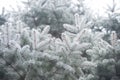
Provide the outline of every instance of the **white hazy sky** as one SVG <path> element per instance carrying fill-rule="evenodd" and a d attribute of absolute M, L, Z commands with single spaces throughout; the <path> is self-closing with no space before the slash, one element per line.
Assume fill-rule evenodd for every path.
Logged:
<path fill-rule="evenodd" d="M 86 3 L 89 8 L 91 8 L 91 10 L 95 13 L 93 14 L 98 13 L 101 15 L 104 15 L 105 12 L 104 7 L 105 9 L 106 5 L 110 5 L 112 2 L 112 0 L 86 0 Z M 6 7 L 4 8 L 8 9 L 12 8 L 10 7 L 11 5 L 14 9 L 16 7 L 19 2 L 20 4 L 20 1 L 25 1 L 23 0 L 0 0 L 0 14 L 1 12 L 2 7 Z M 120 0 L 114 0 L 118 2 L 115 3 L 120 3 Z M 77 3 L 77 0 L 73 0 L 74 3 Z"/>
<path fill-rule="evenodd" d="M 5 7 L 6 10 L 11 10 L 11 7 L 15 9 L 17 9 L 16 5 L 17 7 L 18 3 L 19 5 L 21 1 L 24 1 L 22 0 L 0 0 L 0 14 L 2 10 L 2 7 Z"/>
<path fill-rule="evenodd" d="M 104 16 L 107 8 L 109 6 L 107 5 L 112 5 L 113 0 L 86 0 L 87 3 L 86 3 L 88 7 L 90 7 L 93 11 L 95 13 L 99 13 L 99 14 Z M 118 9 L 120 6 L 120 0 L 115 0 L 116 6 Z"/>
<path fill-rule="evenodd" d="M 12 5 L 14 8 L 16 5 L 16 1 L 18 0 L 0 0 L 0 8 L 3 7 L 7 7 L 5 8 L 10 9 L 10 5 Z"/>

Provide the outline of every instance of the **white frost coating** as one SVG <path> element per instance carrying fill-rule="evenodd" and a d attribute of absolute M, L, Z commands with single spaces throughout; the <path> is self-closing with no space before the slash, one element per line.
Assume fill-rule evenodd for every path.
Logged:
<path fill-rule="evenodd" d="M 32 59 L 27 62 L 30 64 L 35 64 L 35 60 Z"/>
<path fill-rule="evenodd" d="M 0 51 L 5 53 L 2 53 L 7 61 L 9 61 L 18 71 L 22 69 L 28 70 L 25 77 L 30 77 L 27 79 L 27 78 L 24 80 L 39 80 L 43 77 L 44 79 L 49 80 L 49 79 L 54 80 L 60 79 L 61 80 L 70 80 L 68 79 L 75 80 L 90 80 L 93 76 L 88 74 L 92 74 L 94 75 L 95 70 L 96 72 L 96 65 L 99 61 L 106 64 L 111 63 L 115 63 L 115 61 L 114 59 L 104 60 L 105 56 L 106 56 L 112 53 L 113 55 L 113 49 L 116 50 L 120 50 L 119 45 L 116 45 L 117 48 L 113 47 L 115 48 L 112 49 L 107 45 L 112 46 L 100 38 L 101 35 L 96 35 L 86 28 L 85 30 L 86 24 L 86 23 L 84 19 L 81 20 L 77 19 L 76 26 L 65 24 L 64 27 L 66 27 L 68 31 L 64 32 L 63 33 L 61 38 L 54 38 L 49 34 L 48 34 L 50 27 L 48 26 L 43 29 L 43 31 L 41 31 L 37 29 L 31 30 L 32 29 L 22 27 L 21 31 L 22 31 L 19 35 L 18 30 L 17 31 L 14 25 L 10 27 L 11 31 L 10 41 L 12 37 L 13 42 L 11 42 L 10 43 L 9 47 L 3 45 L 2 43 L 0 46 Z M 2 30 L 0 26 L 1 34 L 2 32 L 0 39 L 4 40 L 5 37 L 6 39 L 6 28 L 4 31 L 4 26 Z M 33 39 L 36 44 L 36 49 L 33 50 L 33 48 L 32 43 Z M 18 33 L 20 38 L 15 38 L 15 37 Z M 8 67 L 10 67 L 5 65 L 6 63 L 2 66 L 6 68 Z M 22 67 L 20 66 L 19 68 L 15 67 L 20 65 L 22 65 Z M 88 73 L 85 71 L 90 71 L 90 73 Z M 88 23 L 87 26 L 89 26 L 90 23 Z M 35 31 L 36 35 L 33 35 Z M 26 72 L 24 71 L 22 71 L 22 73 Z M 78 31 L 79 32 L 74 32 L 74 31 Z M 63 75 L 67 75 L 67 79 L 66 76 Z M 117 44 L 120 44 L 120 40 L 119 43 Z M 23 67 L 28 66 L 25 68 Z M 13 70 L 12 68 L 9 69 Z M 20 51 L 17 50 L 20 49 Z M 87 60 L 91 59 L 90 60 L 90 61 Z M 25 75 L 24 74 L 20 74 L 23 75 Z M 40 76 L 40 78 L 37 77 Z M 4 43 L 6 42 L 5 40 Z M 1 50 L 4 49 L 3 51 Z M 24 65 L 21 64 L 26 64 Z M 85 53 L 85 57 L 84 55 Z M 30 64 L 30 68 L 29 66 Z M 55 67 L 55 71 L 54 69 Z"/>
<path fill-rule="evenodd" d="M 44 35 L 48 33 L 50 29 L 50 26 L 46 26 L 43 30 L 41 34 L 42 35 Z"/>
<path fill-rule="evenodd" d="M 66 48 L 67 46 L 70 50 L 71 41 L 70 37 L 65 34 L 61 34 L 63 35 L 61 36 L 63 41 L 63 44 L 66 44 Z"/>
<path fill-rule="evenodd" d="M 79 80 L 85 80 L 85 78 L 84 77 L 80 77 Z"/>
<path fill-rule="evenodd" d="M 22 30 L 22 35 L 26 36 L 24 37 L 29 37 L 29 30 L 26 28 Z"/>
<path fill-rule="evenodd" d="M 79 41 L 83 34 L 84 35 L 85 34 L 87 30 L 85 29 L 83 29 L 83 30 L 79 32 L 73 40 L 74 41 Z"/>
<path fill-rule="evenodd" d="M 86 26 L 86 21 L 85 17 L 81 17 L 79 24 L 79 26 L 78 26 L 80 31 L 84 29 Z"/>
<path fill-rule="evenodd" d="M 73 42 L 72 44 L 71 42 L 70 48 L 71 46 L 71 50 L 75 50 L 76 48 L 79 44 L 78 42 Z"/>
<path fill-rule="evenodd" d="M 105 59 L 101 62 L 105 64 L 106 64 L 110 62 L 112 63 L 116 63 L 117 62 L 113 59 L 111 59 L 107 60 L 109 59 Z"/>
<path fill-rule="evenodd" d="M 67 30 L 71 32 L 76 33 L 78 32 L 78 28 L 74 26 L 72 26 L 68 24 L 64 24 L 63 27 Z"/>
<path fill-rule="evenodd" d="M 41 41 L 41 42 L 37 44 L 37 49 L 41 50 L 42 49 L 47 45 L 50 43 L 50 39 L 45 39 L 47 40 Z"/>
<path fill-rule="evenodd" d="M 20 50 L 21 50 L 21 46 L 15 41 L 12 40 L 12 42 L 11 40 L 9 45 L 11 49 L 16 49 L 16 48 Z"/>
<path fill-rule="evenodd" d="M 94 78 L 94 75 L 90 74 L 87 76 L 87 79 L 91 79 Z"/>
<path fill-rule="evenodd" d="M 80 17 L 78 13 L 76 13 L 75 16 L 75 25 L 78 26 L 79 26 L 80 22 Z"/>
<path fill-rule="evenodd" d="M 35 35 L 33 35 L 35 31 L 37 38 L 36 36 L 37 43 L 39 41 L 39 37 L 40 33 L 38 30 L 34 29 L 32 29 L 31 34 L 33 40 L 34 36 Z"/>
<path fill-rule="evenodd" d="M 94 67 L 97 67 L 97 64 L 94 63 L 89 61 L 85 61 L 80 65 L 83 65 L 81 66 L 85 68 L 86 67 L 92 67 L 90 68 Z"/>
<path fill-rule="evenodd" d="M 81 55 L 84 54 L 80 51 L 73 51 L 72 53 L 78 56 L 80 55 L 81 58 Z"/>
<path fill-rule="evenodd" d="M 89 55 L 91 55 L 95 52 L 91 49 L 89 49 L 85 52 Z"/>
<path fill-rule="evenodd" d="M 68 65 L 63 63 L 64 62 L 58 62 L 56 65 L 59 67 L 61 67 L 68 71 L 73 72 L 74 74 L 75 71 L 72 67 Z"/>
<path fill-rule="evenodd" d="M 111 45 L 114 47 L 116 45 L 117 39 L 117 33 L 114 31 L 113 30 L 110 36 Z"/>
<path fill-rule="evenodd" d="M 102 39 L 100 38 L 104 37 L 105 34 L 100 32 L 101 33 L 96 33 L 94 37 L 95 41 L 97 39 Z"/>
<path fill-rule="evenodd" d="M 71 40 L 69 36 L 63 33 L 61 36 L 62 40 L 65 40 L 69 43 L 71 43 Z"/>
<path fill-rule="evenodd" d="M 82 43 L 78 45 L 77 45 L 75 49 L 76 50 L 81 50 L 82 51 L 88 49 L 93 45 L 89 43 Z"/>
<path fill-rule="evenodd" d="M 48 58 L 50 60 L 59 60 L 59 57 L 57 56 L 53 56 L 47 53 L 43 53 L 42 57 L 44 58 Z"/>
<path fill-rule="evenodd" d="M 22 47 L 21 52 L 22 53 L 26 53 L 30 52 L 30 46 L 28 45 L 26 45 Z"/>

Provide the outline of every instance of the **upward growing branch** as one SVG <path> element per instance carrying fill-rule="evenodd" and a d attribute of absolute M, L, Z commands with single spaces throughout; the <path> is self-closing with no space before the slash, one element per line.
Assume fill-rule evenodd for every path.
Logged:
<path fill-rule="evenodd" d="M 34 37 L 34 41 L 33 46 L 34 44 L 34 51 L 36 48 L 36 43 L 37 45 L 36 40 L 36 33 L 34 29 L 33 33 Z"/>
<path fill-rule="evenodd" d="M 117 35 L 115 31 L 112 31 L 111 36 L 111 45 L 114 47 L 116 45 L 117 39 Z"/>
<path fill-rule="evenodd" d="M 7 34 L 6 32 L 7 36 L 7 47 L 9 47 L 9 27 L 7 22 L 6 26 L 6 30 Z"/>

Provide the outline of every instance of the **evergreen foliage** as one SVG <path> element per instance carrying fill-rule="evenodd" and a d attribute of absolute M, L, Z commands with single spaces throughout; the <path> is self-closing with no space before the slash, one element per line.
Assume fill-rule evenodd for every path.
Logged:
<path fill-rule="evenodd" d="M 49 35 L 50 26 L 45 26 L 45 28 L 41 30 L 40 28 L 35 29 L 31 29 L 24 24 L 20 21 L 18 21 L 16 25 L 10 23 L 6 23 L 6 24 L 0 27 L 1 32 L 0 41 L 1 41 L 0 46 L 0 57 L 1 61 L 0 70 L 0 79 L 6 80 L 102 80 L 103 78 L 106 80 L 114 80 L 114 78 L 119 78 L 119 51 L 120 53 L 119 45 L 116 46 L 116 42 L 118 45 L 120 40 L 114 39 L 116 35 L 112 35 L 116 33 L 114 31 L 111 35 L 111 40 L 112 46 L 101 38 L 105 35 L 103 34 L 94 34 L 89 27 L 91 25 L 90 22 L 86 22 L 86 18 L 84 17 L 79 16 L 79 14 L 75 14 L 75 25 L 65 24 L 64 23 L 64 27 L 66 31 L 61 35 L 61 39 L 53 37 L 50 33 Z"/>
<path fill-rule="evenodd" d="M 64 15 L 65 18 L 59 21 L 63 21 L 62 25 L 65 31 L 61 33 L 60 39 L 55 37 L 49 33 L 52 29 L 51 24 L 54 25 L 56 28 L 56 24 L 53 24 L 52 24 L 53 23 L 48 21 L 48 16 L 50 17 L 54 15 L 52 13 L 48 14 L 46 14 L 53 10 L 57 12 L 53 13 L 56 14 L 57 19 L 61 18 L 62 14 L 60 6 L 56 5 L 59 1 L 55 1 L 53 0 L 53 3 L 57 3 L 52 7 L 53 9 L 51 10 L 51 6 L 54 4 L 48 0 L 37 0 L 29 2 L 24 4 L 26 4 L 30 6 L 30 13 L 26 11 L 25 18 L 27 19 L 26 24 L 20 19 L 21 16 L 16 17 L 12 15 L 8 22 L 1 26 L 0 27 L 0 80 L 120 80 L 120 40 L 118 39 L 116 31 L 112 31 L 110 37 L 110 43 L 106 42 L 103 38 L 105 34 L 100 32 L 99 33 L 95 33 L 89 28 L 91 28 L 92 22 L 88 21 L 86 16 L 82 16 L 76 13 L 73 17 L 75 17 L 72 19 L 74 24 L 70 24 L 69 21 L 67 23 L 66 15 Z M 36 15 L 40 17 L 37 23 L 32 21 L 30 18 L 28 19 L 32 12 Z M 31 10 L 36 10 L 39 6 L 35 7 L 34 5 L 40 5 L 40 11 L 37 11 L 41 14 L 39 15 L 36 14 L 38 13 Z M 45 21 L 45 24 L 49 22 L 50 24 L 48 25 L 42 25 L 38 27 L 34 26 L 35 24 L 39 24 L 35 26 L 37 26 L 40 24 L 44 24 Z M 37 22 L 36 17 L 36 16 L 33 18 L 33 15 L 31 19 L 35 19 Z M 38 1 L 42 1 L 44 2 L 36 3 L 36 2 Z M 54 18 L 51 18 L 53 22 L 54 23 Z M 54 7 L 59 7 L 59 9 L 57 8 Z M 27 17 L 26 13 L 27 14 L 29 14 Z M 64 4 L 68 6 L 66 3 Z M 29 27 L 33 27 L 32 29 Z M 40 18 L 42 17 L 43 19 Z"/>

